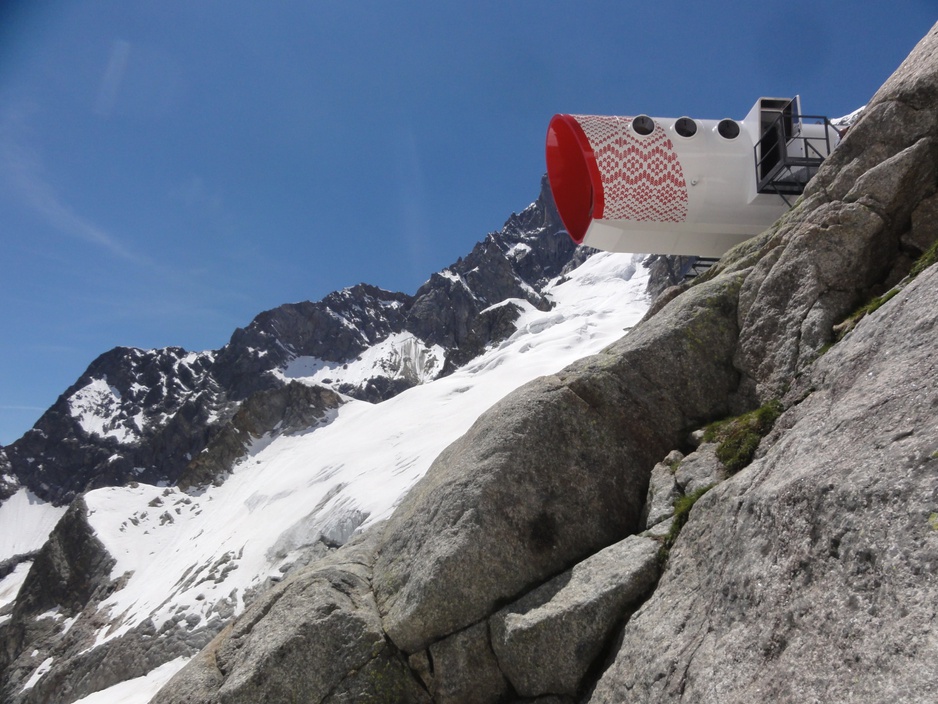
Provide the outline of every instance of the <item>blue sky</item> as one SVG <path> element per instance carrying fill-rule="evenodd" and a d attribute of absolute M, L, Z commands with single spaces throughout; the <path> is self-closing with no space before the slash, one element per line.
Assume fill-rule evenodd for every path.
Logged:
<path fill-rule="evenodd" d="M 361 281 L 409 293 L 536 197 L 544 165 L 544 137 L 550 117 L 557 112 L 742 118 L 759 95 L 801 95 L 804 111 L 839 116 L 863 105 L 938 18 L 938 4 L 930 1 L 744 2 L 351 2 L 212 0 L 24 0 L 0 6 L 0 445 L 18 438 L 97 355 L 116 345 L 216 350 L 259 312 L 290 301 L 312 300 Z"/>

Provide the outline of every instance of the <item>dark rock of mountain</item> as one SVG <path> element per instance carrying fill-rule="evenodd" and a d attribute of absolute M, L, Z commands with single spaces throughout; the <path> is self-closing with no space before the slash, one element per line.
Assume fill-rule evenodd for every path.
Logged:
<path fill-rule="evenodd" d="M 35 558 L 35 562 L 19 592 L 0 652 L 0 670 L 7 671 L 2 692 L 4 701 L 10 701 L 36 667 L 33 657 L 23 657 L 26 644 L 42 640 L 44 635 L 53 634 L 62 627 L 59 620 L 77 615 L 88 603 L 100 600 L 110 581 L 110 571 L 115 561 L 104 548 L 85 519 L 87 508 L 79 498 L 70 507 Z M 49 615 L 44 618 L 36 618 L 45 613 Z"/>
<path fill-rule="evenodd" d="M 98 642 L 99 632 L 109 624 L 108 610 L 99 611 L 100 603 L 119 588 L 124 577 L 110 578 L 115 561 L 98 539 L 88 520 L 88 507 L 81 497 L 73 502 L 42 548 L 34 557 L 34 563 L 19 593 L 8 621 L 0 625 L 0 702 L 70 702 L 128 679 L 142 676 L 173 658 L 190 655 L 206 645 L 224 624 L 220 614 L 194 629 L 185 626 L 184 615 L 178 615 L 157 629 L 152 621 L 146 621 L 120 636 L 103 644 Z M 40 666 L 45 672 L 38 682 L 32 679 Z"/>
<path fill-rule="evenodd" d="M 217 355 L 214 373 L 221 386 L 227 390 L 233 400 L 243 400 L 256 391 L 274 388 L 278 381 L 267 373 L 297 357 L 308 356 L 334 362 L 348 361 L 394 332 L 404 330 L 404 313 L 412 303 L 412 297 L 399 293 L 392 293 L 364 283 L 332 294 L 316 303 L 306 302 L 283 305 L 258 315 L 247 328 L 236 330 L 229 343 Z"/>
<path fill-rule="evenodd" d="M 471 253 L 439 274 L 434 274 L 418 291 L 408 314 L 408 329 L 422 339 L 458 353 L 461 358 L 466 358 L 464 347 L 468 342 L 471 348 L 478 348 L 479 330 L 499 328 L 478 321 L 489 307 L 510 299 L 526 300 L 538 309 L 545 310 L 551 306 L 540 291 L 547 282 L 559 275 L 571 261 L 576 248 L 570 239 L 559 234 L 563 228 L 558 216 L 545 177 L 538 200 L 520 214 L 513 214 L 500 232 L 488 236 L 474 247 Z"/>
<path fill-rule="evenodd" d="M 12 465 L 7 455 L 4 447 L 0 446 L 0 502 L 4 501 L 15 493 L 17 486 L 12 470 Z"/>
<path fill-rule="evenodd" d="M 692 267 L 698 258 L 691 256 L 651 255 L 645 261 L 650 273 L 648 288 L 649 295 L 654 299 L 661 295 L 667 288 L 683 284 L 686 278 L 691 272 Z"/>
<path fill-rule="evenodd" d="M 522 387 L 498 403 L 439 457 L 390 519 L 295 578 L 294 591 L 344 560 L 355 564 L 355 583 L 335 597 L 338 576 L 298 610 L 293 599 L 271 600 L 241 617 L 158 694 L 160 704 L 276 699 L 290 701 L 294 648 L 302 648 L 304 669 L 318 681 L 357 681 L 365 668 L 317 651 L 318 643 L 375 641 L 374 656 L 408 666 L 412 675 L 396 670 L 386 701 L 459 701 L 714 702 L 778 701 L 931 702 L 938 683 L 935 605 L 938 601 L 938 357 L 938 233 L 927 224 L 938 184 L 938 24 L 874 98 L 794 209 L 767 232 L 729 252 L 721 262 L 600 354 Z M 548 641 L 553 629 L 536 612 L 557 606 L 549 621 L 576 623 L 595 586 L 602 549 L 644 529 L 651 513 L 642 506 L 652 504 L 656 523 L 635 540 L 660 541 L 655 567 L 599 631 L 609 644 L 572 668 L 569 658 L 550 670 L 551 652 L 513 647 L 508 615 L 516 615 Z M 738 416 L 710 429 L 717 441 L 693 448 L 701 427 L 729 412 Z M 607 577 L 624 588 L 642 568 Z M 671 510 L 655 501 L 655 491 L 679 496 Z M 834 326 L 850 316 L 856 324 L 840 340 Z M 418 678 L 426 691 L 402 689 Z"/>
<path fill-rule="evenodd" d="M 177 481 L 177 485 L 184 490 L 220 480 L 247 451 L 252 443 L 266 434 L 275 432 L 286 433 L 308 430 L 328 421 L 330 412 L 335 411 L 342 403 L 341 397 L 330 390 L 316 386 L 307 386 L 294 381 L 280 388 L 254 393 L 243 403 L 230 421 L 214 436 L 205 449 L 191 461 Z"/>
<path fill-rule="evenodd" d="M 174 480 L 192 457 L 202 450 L 215 428 L 212 417 L 225 407 L 224 396 L 211 375 L 212 357 L 211 353 L 189 353 L 177 347 L 148 351 L 117 347 L 96 359 L 78 381 L 72 385 L 23 437 L 6 448 L 14 476 L 41 498 L 63 503 L 90 488 L 122 484 L 136 480 L 152 483 Z"/>

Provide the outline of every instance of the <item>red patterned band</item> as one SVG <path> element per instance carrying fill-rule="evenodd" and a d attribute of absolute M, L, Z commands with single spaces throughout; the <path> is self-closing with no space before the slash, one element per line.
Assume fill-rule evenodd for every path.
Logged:
<path fill-rule="evenodd" d="M 547 148 L 548 176 L 559 213 L 574 240 L 581 243 L 592 219 L 624 219 L 642 222 L 683 222 L 687 219 L 688 194 L 686 180 L 673 144 L 662 127 L 656 123 L 653 131 L 644 137 L 631 129 L 632 117 L 557 115 L 552 120 L 548 131 Z"/>
<path fill-rule="evenodd" d="M 631 117 L 582 116 L 574 115 L 590 144 L 602 179 L 604 208 L 601 213 L 593 212 L 595 219 L 622 219 L 657 222 L 683 222 L 687 216 L 688 193 L 683 171 L 672 143 L 661 126 L 656 124 L 651 134 L 641 137 L 631 129 Z"/>

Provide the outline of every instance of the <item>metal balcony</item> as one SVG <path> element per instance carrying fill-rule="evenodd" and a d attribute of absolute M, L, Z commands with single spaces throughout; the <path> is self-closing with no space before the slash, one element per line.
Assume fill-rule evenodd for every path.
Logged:
<path fill-rule="evenodd" d="M 763 111 L 762 136 L 754 148 L 755 164 L 758 193 L 779 195 L 791 207 L 790 197 L 802 194 L 807 184 L 836 144 L 838 132 L 825 115 L 801 115 L 791 112 L 792 103 L 780 110 Z M 811 121 L 811 126 L 805 125 L 805 121 Z"/>

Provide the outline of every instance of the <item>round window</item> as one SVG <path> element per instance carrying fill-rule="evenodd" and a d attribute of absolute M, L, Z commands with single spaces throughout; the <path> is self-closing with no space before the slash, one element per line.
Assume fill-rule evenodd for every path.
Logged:
<path fill-rule="evenodd" d="M 731 140 L 739 136 L 740 132 L 740 128 L 737 122 L 731 119 L 723 119 L 718 124 L 717 130 L 720 135 L 726 139 Z"/>
<path fill-rule="evenodd" d="M 652 133 L 655 127 L 655 123 L 653 119 L 646 115 L 639 115 L 632 120 L 632 129 L 638 134 L 642 136 L 646 136 Z"/>
<path fill-rule="evenodd" d="M 698 128 L 696 122 L 692 119 L 688 117 L 681 117 L 675 123 L 675 130 L 678 135 L 686 138 L 693 137 L 696 133 Z"/>

